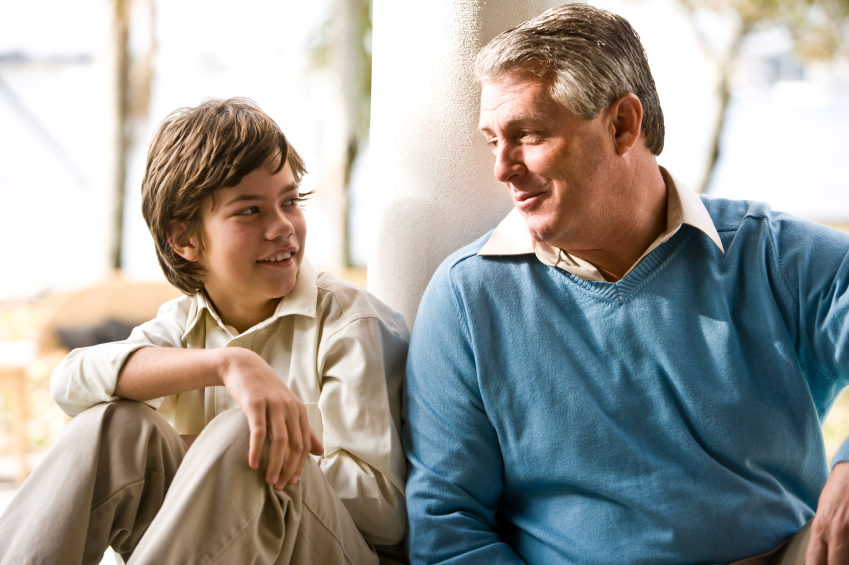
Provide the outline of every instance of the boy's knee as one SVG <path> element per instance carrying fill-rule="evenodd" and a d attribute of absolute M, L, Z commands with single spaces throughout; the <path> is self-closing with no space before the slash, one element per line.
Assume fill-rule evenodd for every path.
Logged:
<path fill-rule="evenodd" d="M 181 438 L 169 423 L 160 415 L 150 407 L 140 402 L 127 400 L 117 400 L 92 407 L 73 418 L 60 439 L 64 444 L 77 445 L 99 446 L 113 451 L 117 449 L 140 449 L 145 452 L 154 449 L 168 455 L 168 458 L 178 464 L 186 450 Z"/>
<path fill-rule="evenodd" d="M 241 409 L 234 408 L 223 412 L 214 418 L 204 429 L 201 436 L 206 435 L 215 435 L 217 443 L 228 445 L 242 445 L 247 446 L 249 442 L 250 432 L 250 428 L 246 417 Z"/>
<path fill-rule="evenodd" d="M 163 424 L 170 427 L 167 422 L 150 407 L 140 402 L 128 400 L 116 400 L 116 401 L 99 404 L 89 408 L 72 419 L 68 426 L 68 430 L 93 431 L 104 433 L 123 435 L 129 433 L 137 437 L 141 428 L 148 426 L 158 429 L 163 428 Z"/>
<path fill-rule="evenodd" d="M 258 469 L 250 469 L 248 462 L 250 442 L 250 428 L 244 412 L 239 407 L 222 412 L 210 422 L 193 445 L 192 449 L 204 453 L 204 459 L 217 461 L 217 465 L 223 465 L 235 472 L 247 473 L 258 479 L 258 484 L 265 486 L 265 470 L 268 462 L 269 440 L 266 436 Z M 279 491 L 275 489 L 278 496 L 287 497 L 302 490 L 302 484 L 318 480 L 325 480 L 322 473 L 313 459 L 308 456 L 302 474 L 300 483 L 294 486 L 288 485 Z M 300 498 L 299 494 L 293 498 Z"/>
<path fill-rule="evenodd" d="M 244 464 L 247 468 L 250 431 L 247 420 L 241 409 L 233 408 L 218 415 L 206 426 L 192 446 L 192 450 L 202 451 L 206 453 L 207 457 L 231 459 L 237 460 L 244 459 Z"/>

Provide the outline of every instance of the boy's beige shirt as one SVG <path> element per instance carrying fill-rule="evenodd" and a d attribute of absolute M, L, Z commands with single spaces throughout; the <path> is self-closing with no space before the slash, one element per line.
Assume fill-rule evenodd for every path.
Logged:
<path fill-rule="evenodd" d="M 118 399 L 114 394 L 119 370 L 132 351 L 150 346 L 192 348 L 244 347 L 261 356 L 306 405 L 310 423 L 326 450 L 316 461 L 350 513 L 360 531 L 371 543 L 388 545 L 400 542 L 405 534 L 406 514 L 404 496 L 406 465 L 400 441 L 401 412 L 400 401 L 409 334 L 403 317 L 363 290 L 328 273 L 317 273 L 304 257 L 294 290 L 281 300 L 273 316 L 241 334 L 224 325 L 205 295 L 178 298 L 162 305 L 156 318 L 136 328 L 127 340 L 72 351 L 51 376 L 51 394 L 59 406 L 72 417 L 97 404 Z M 217 414 L 237 406 L 224 387 L 209 387 L 145 402 L 167 418 L 180 434 L 198 434 Z"/>

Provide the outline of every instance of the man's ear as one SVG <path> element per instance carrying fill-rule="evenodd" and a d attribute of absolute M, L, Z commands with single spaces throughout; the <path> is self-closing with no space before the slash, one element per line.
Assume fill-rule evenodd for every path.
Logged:
<path fill-rule="evenodd" d="M 180 220 L 172 220 L 169 224 L 166 233 L 168 241 L 174 252 L 189 261 L 196 261 L 200 256 L 199 242 L 196 235 L 189 235 L 189 231 L 185 222 Z"/>
<path fill-rule="evenodd" d="M 613 139 L 618 156 L 623 155 L 630 151 L 639 140 L 641 133 L 641 125 L 643 114 L 642 104 L 636 95 L 629 93 L 615 100 L 609 107 L 613 129 Z"/>

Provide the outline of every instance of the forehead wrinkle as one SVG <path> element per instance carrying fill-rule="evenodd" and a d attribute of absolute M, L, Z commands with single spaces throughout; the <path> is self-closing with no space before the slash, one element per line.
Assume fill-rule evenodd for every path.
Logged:
<path fill-rule="evenodd" d="M 526 112 L 519 114 L 513 115 L 506 119 L 502 124 L 502 129 L 509 129 L 517 125 L 538 122 L 536 123 L 542 122 L 552 117 L 541 111 L 539 112 Z M 485 133 L 490 132 L 493 130 L 482 120 L 479 125 L 479 130 Z"/>

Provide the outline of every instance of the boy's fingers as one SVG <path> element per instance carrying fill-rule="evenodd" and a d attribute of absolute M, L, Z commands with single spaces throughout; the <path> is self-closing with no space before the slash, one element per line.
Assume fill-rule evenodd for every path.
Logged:
<path fill-rule="evenodd" d="M 820 539 L 812 539 L 807 549 L 806 554 L 805 563 L 809 565 L 826 565 L 827 553 L 827 548 L 824 542 Z"/>
<path fill-rule="evenodd" d="M 287 448 L 289 433 L 285 416 L 278 411 L 275 411 L 269 414 L 270 426 L 270 440 L 268 464 L 266 472 L 266 483 L 274 485 L 280 483 L 281 473 L 287 460 L 291 458 Z"/>
<path fill-rule="evenodd" d="M 314 435 L 309 425 L 308 419 L 305 411 L 301 414 L 300 423 L 300 428 L 303 440 L 301 456 L 298 461 L 296 469 L 291 479 L 290 478 L 289 484 L 296 484 L 301 475 L 307 458 L 312 448 L 311 443 L 311 439 Z"/>
<path fill-rule="evenodd" d="M 849 562 L 849 550 L 845 544 L 836 543 L 829 546 L 828 563 L 837 565 Z"/>
<path fill-rule="evenodd" d="M 258 469 L 265 440 L 266 434 L 266 422 L 264 412 L 252 411 L 246 414 L 248 421 L 250 433 L 249 448 L 249 466 L 253 469 Z"/>
<path fill-rule="evenodd" d="M 306 412 L 304 407 L 301 405 L 287 411 L 286 417 L 286 421 L 289 426 L 289 448 L 287 460 L 284 462 L 283 471 L 278 480 L 284 484 L 288 483 L 295 474 L 304 451 L 303 436 L 301 432 L 301 419 L 306 417 Z"/>

